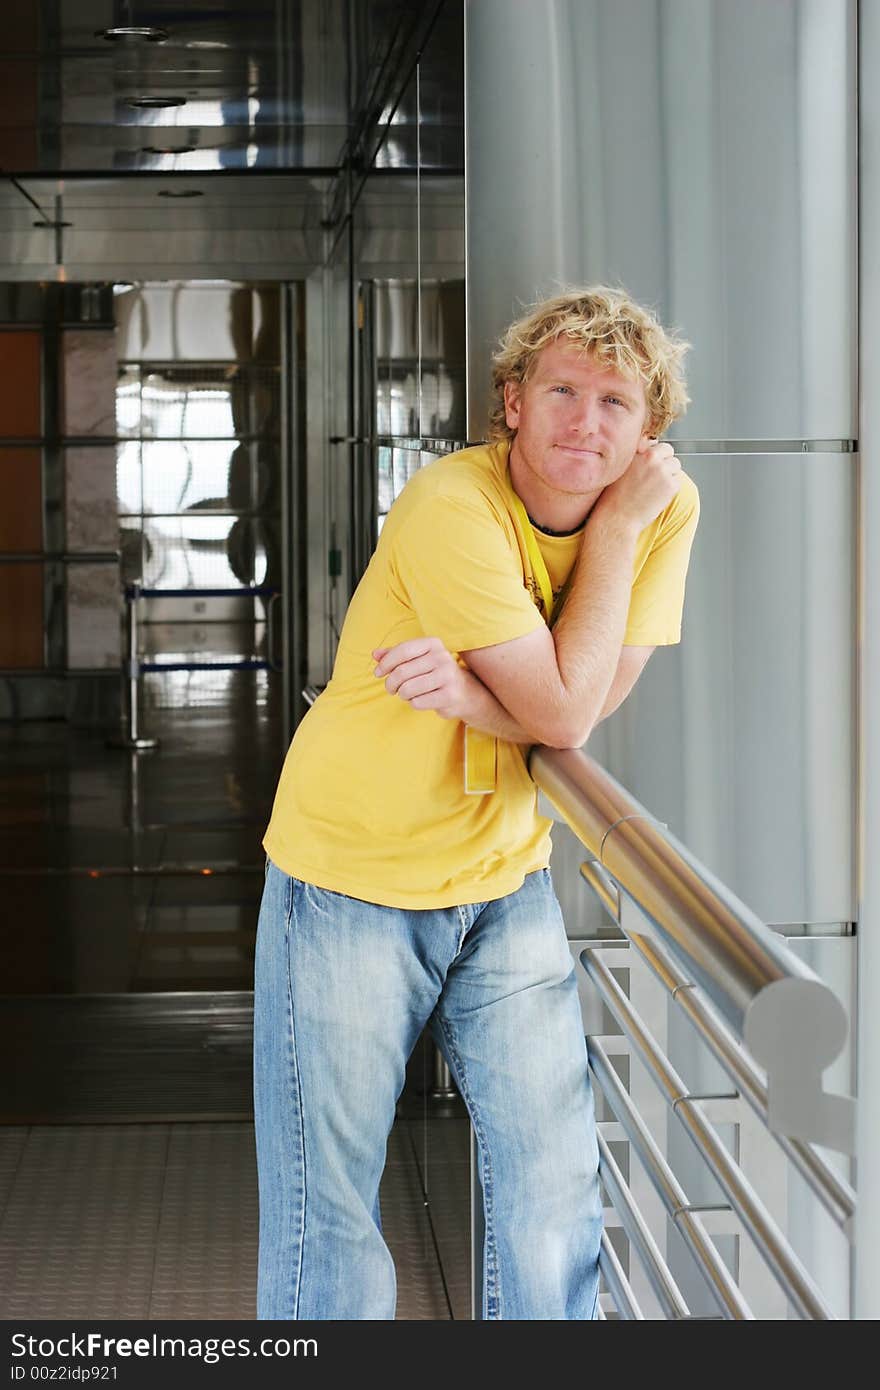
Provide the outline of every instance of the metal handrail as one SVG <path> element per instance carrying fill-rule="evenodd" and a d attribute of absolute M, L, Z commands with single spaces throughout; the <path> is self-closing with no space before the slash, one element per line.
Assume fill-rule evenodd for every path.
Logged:
<path fill-rule="evenodd" d="M 821 1320 L 833 1317 L 814 1282 L 754 1189 L 730 1156 L 715 1129 L 699 1108 L 700 1097 L 693 1096 L 652 1037 L 614 977 L 595 952 L 587 948 L 581 954 L 581 959 L 606 1005 L 611 1011 L 672 1110 L 676 1114 L 733 1207 L 779 1285 L 802 1317 Z"/>
<path fill-rule="evenodd" d="M 642 1214 L 638 1208 L 602 1133 L 598 1130 L 597 1135 L 600 1163 L 600 1175 L 631 1244 L 638 1253 L 647 1276 L 655 1294 L 668 1319 L 678 1320 L 689 1317 L 689 1308 Z"/>
<path fill-rule="evenodd" d="M 677 1006 L 689 1019 L 706 1045 L 735 1084 L 739 1092 L 762 1122 L 767 1125 L 767 1086 L 757 1068 L 696 987 L 681 972 L 667 951 L 655 941 L 640 933 L 629 931 L 626 938 L 664 986 Z M 856 1200 L 854 1189 L 806 1142 L 777 1133 L 772 1136 L 839 1227 L 852 1240 Z"/>
<path fill-rule="evenodd" d="M 644 1315 L 640 1308 L 606 1229 L 602 1230 L 599 1260 L 599 1268 L 614 1299 L 621 1320 L 644 1320 Z"/>
<path fill-rule="evenodd" d="M 534 781 L 595 858 L 580 871 L 625 937 L 691 1022 L 737 1088 L 730 1100 L 745 1099 L 845 1233 L 852 1238 L 856 1195 L 807 1140 L 852 1153 L 855 1103 L 852 1097 L 825 1094 L 820 1074 L 842 1047 L 847 1031 L 846 1012 L 831 990 L 616 781 L 581 750 L 554 750 L 538 746 L 530 751 L 529 766 Z M 739 1166 L 732 1159 L 700 1105 L 707 1097 L 690 1093 L 593 946 L 580 951 L 580 959 L 600 997 L 699 1152 L 773 1276 L 800 1316 L 814 1319 L 834 1318 L 816 1285 Z M 591 1072 L 725 1318 L 753 1317 L 700 1219 L 701 1207 L 692 1205 L 612 1067 L 598 1038 L 587 1039 Z M 667 1317 L 680 1317 L 645 1235 L 600 1133 L 600 1174 Z M 606 1258 L 605 1281 L 622 1317 L 633 1317 L 632 1293 L 622 1288 Z M 633 930 L 621 908 L 623 896 L 632 900 L 656 930 L 650 934 Z M 766 1068 L 767 1081 L 740 1044 L 741 1040 Z"/>
<path fill-rule="evenodd" d="M 529 753 L 529 770 L 537 785 L 624 893 L 630 896 L 653 925 L 667 949 L 703 989 L 767 1074 L 767 1125 L 771 1131 L 791 1139 L 809 1140 L 849 1154 L 854 1151 L 855 1105 L 853 1097 L 827 1094 L 821 1087 L 822 1072 L 839 1055 L 849 1027 L 846 1012 L 837 997 L 769 928 L 584 750 L 559 750 L 537 745 Z"/>
<path fill-rule="evenodd" d="M 639 1115 L 600 1043 L 591 1037 L 588 1050 L 590 1066 L 626 1135 L 673 1222 L 678 1229 L 725 1317 L 740 1320 L 751 1320 L 753 1315 L 720 1255 L 699 1221 L 700 1208 L 689 1203 L 683 1188 Z"/>

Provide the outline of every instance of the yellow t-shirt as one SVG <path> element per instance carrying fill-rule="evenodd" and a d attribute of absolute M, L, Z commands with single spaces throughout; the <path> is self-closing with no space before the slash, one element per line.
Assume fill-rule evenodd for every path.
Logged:
<path fill-rule="evenodd" d="M 496 791 L 480 796 L 464 791 L 464 723 L 413 708 L 375 676 L 372 650 L 423 635 L 437 636 L 453 653 L 523 637 L 544 621 L 508 476 L 508 442 L 465 449 L 424 467 L 409 480 L 385 520 L 375 552 L 351 600 L 343 626 L 331 680 L 300 723 L 287 753 L 263 846 L 282 871 L 320 887 L 374 903 L 403 908 L 436 908 L 496 899 L 520 888 L 527 873 L 550 863 L 552 821 L 537 813 L 537 792 L 519 745 L 498 739 Z M 687 565 L 699 513 L 697 486 L 686 474 L 674 500 L 639 536 L 624 644 L 652 646 L 679 642 Z M 584 528 L 569 536 L 550 536 L 534 529 L 556 596 L 570 577 Z"/>

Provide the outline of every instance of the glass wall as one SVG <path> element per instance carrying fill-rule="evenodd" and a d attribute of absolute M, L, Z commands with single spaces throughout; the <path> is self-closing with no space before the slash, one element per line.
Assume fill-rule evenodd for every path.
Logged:
<path fill-rule="evenodd" d="M 362 143 L 372 154 L 367 173 L 348 176 L 348 212 L 338 228 L 329 262 L 328 373 L 333 414 L 331 470 L 335 479 L 336 541 L 346 602 L 368 562 L 389 507 L 415 469 L 465 442 L 463 76 L 463 6 L 456 0 L 442 4 L 419 59 L 394 102 L 388 104 Z M 340 362 L 340 343 L 344 338 L 349 349 L 347 363 Z M 349 513 L 343 497 L 352 499 Z"/>
<path fill-rule="evenodd" d="M 361 141 L 370 156 L 364 171 L 348 170 L 348 184 L 336 192 L 345 211 L 336 224 L 324 274 L 325 368 L 328 449 L 326 478 L 329 565 L 327 615 L 329 645 L 328 676 L 348 601 L 369 561 L 390 506 L 415 471 L 465 443 L 463 79 L 463 5 L 457 0 L 442 4 L 415 68 Z M 470 1128 L 466 1110 L 427 1031 L 411 1056 L 389 1152 L 403 1144 L 415 1152 L 427 1219 L 422 1284 L 432 1286 L 440 1256 L 444 1285 L 436 1297 L 457 1319 L 470 1317 Z M 407 1309 L 407 1290 L 401 1288 L 399 1308 Z M 407 1270 L 413 1270 L 413 1250 L 408 1251 Z"/>
<path fill-rule="evenodd" d="M 131 285 L 118 295 L 117 486 L 124 583 L 141 585 L 148 595 L 139 601 L 144 653 L 158 659 L 218 667 L 231 659 L 277 662 L 278 653 L 266 651 L 266 619 L 273 596 L 281 587 L 280 500 L 281 356 L 278 285 L 199 282 Z M 258 594 L 235 592 L 256 587 Z"/>

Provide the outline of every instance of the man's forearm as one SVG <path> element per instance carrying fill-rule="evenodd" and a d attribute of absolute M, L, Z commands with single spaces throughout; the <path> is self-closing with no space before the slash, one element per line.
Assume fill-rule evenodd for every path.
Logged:
<path fill-rule="evenodd" d="M 472 706 L 465 721 L 471 727 L 480 731 L 494 735 L 508 742 L 531 745 L 536 741 L 521 726 L 494 695 L 473 672 L 467 672 L 471 685 Z"/>
<path fill-rule="evenodd" d="M 585 743 L 596 724 L 614 710 L 621 701 L 612 689 L 625 633 L 631 595 L 635 550 L 639 532 L 637 524 L 606 508 L 596 507 L 588 520 L 564 607 L 552 631 L 558 672 L 560 717 L 557 721 L 568 732 L 557 746 L 579 747 Z M 464 719 L 468 725 L 511 742 L 531 745 L 538 741 L 534 731 L 528 732 L 474 673 L 469 673 L 476 686 L 472 688 L 473 706 Z"/>
<path fill-rule="evenodd" d="M 482 682 L 473 673 L 469 673 L 474 682 L 472 711 L 466 721 L 469 726 L 509 742 L 526 745 L 533 745 L 535 741 Z M 602 708 L 594 723 L 594 727 L 616 709 L 623 700 L 610 689 Z"/>
<path fill-rule="evenodd" d="M 594 721 L 594 728 L 617 709 L 623 702 L 626 697 L 625 694 L 617 695 L 612 682 L 612 686 L 598 715 Z"/>
<path fill-rule="evenodd" d="M 635 550 L 639 532 L 636 524 L 598 505 L 588 519 L 568 594 L 558 621 L 552 629 L 560 678 L 569 715 L 571 746 L 583 745 L 597 721 L 612 709 L 605 710 L 622 648 L 631 595 Z"/>

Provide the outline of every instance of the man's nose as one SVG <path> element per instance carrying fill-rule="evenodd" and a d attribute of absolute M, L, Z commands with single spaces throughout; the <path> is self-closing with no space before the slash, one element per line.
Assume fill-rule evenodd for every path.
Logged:
<path fill-rule="evenodd" d="M 599 403 L 597 399 L 589 396 L 582 396 L 576 402 L 576 407 L 572 421 L 572 428 L 576 428 L 579 433 L 586 435 L 594 433 L 599 427 L 600 418 Z"/>

